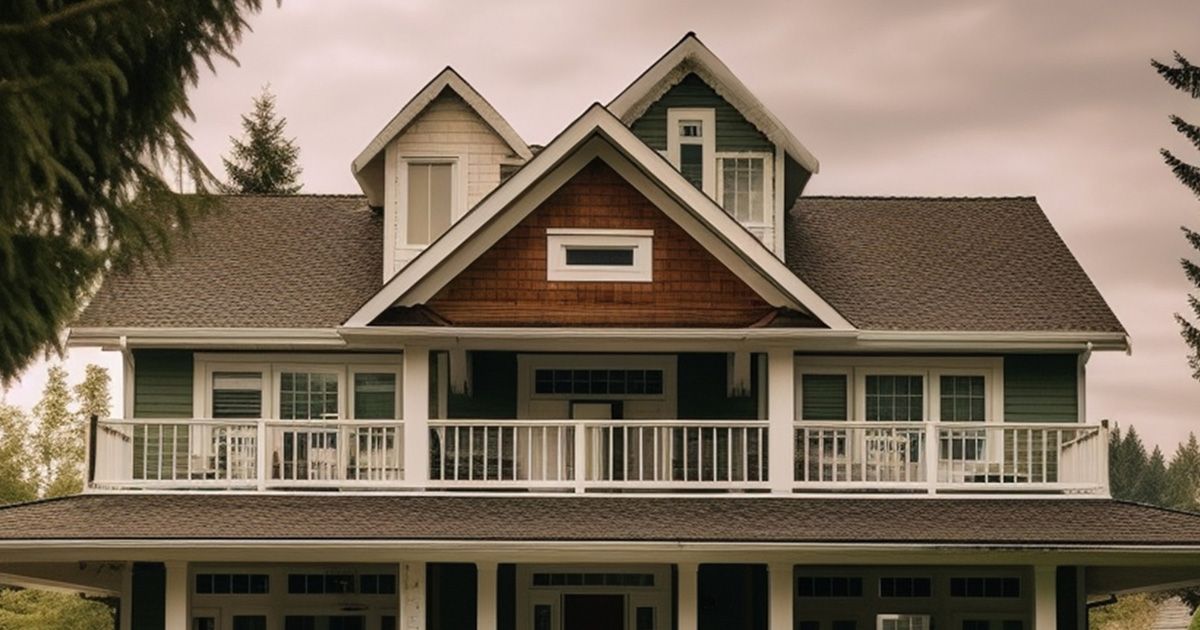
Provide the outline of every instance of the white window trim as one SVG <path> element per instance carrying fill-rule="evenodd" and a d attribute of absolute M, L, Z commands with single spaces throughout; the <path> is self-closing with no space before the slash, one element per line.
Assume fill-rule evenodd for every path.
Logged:
<path fill-rule="evenodd" d="M 876 615 L 876 626 L 877 630 L 883 630 L 886 621 L 893 621 L 908 620 L 912 629 L 917 630 L 927 630 L 931 629 L 932 617 L 928 614 L 898 613 L 881 613 Z M 913 622 L 917 622 L 921 625 L 912 625 Z"/>
<path fill-rule="evenodd" d="M 997 357 L 797 357 L 795 370 L 796 418 L 801 420 L 802 400 L 802 374 L 846 374 L 851 377 L 848 388 L 850 421 L 865 421 L 865 379 L 867 375 L 921 375 L 923 379 L 923 416 L 926 422 L 937 422 L 940 415 L 940 377 L 944 375 L 982 375 L 985 380 L 985 407 L 987 411 L 986 423 L 999 423 L 1004 421 L 1003 358 Z"/>
<path fill-rule="evenodd" d="M 653 230 L 572 229 L 547 228 L 547 281 L 640 282 L 651 282 L 653 278 Z M 630 266 L 612 265 L 569 265 L 566 260 L 567 250 L 572 247 L 632 249 L 634 262 Z"/>
<path fill-rule="evenodd" d="M 396 212 L 393 218 L 392 231 L 384 233 L 395 235 L 398 249 L 414 256 L 425 249 L 428 245 L 410 243 L 407 234 L 408 168 L 410 164 L 451 164 L 451 214 L 449 226 L 453 224 L 466 213 L 467 191 L 467 178 L 464 173 L 467 166 L 467 156 L 463 154 L 445 154 L 434 152 L 397 154 L 395 175 L 396 181 Z"/>
<path fill-rule="evenodd" d="M 663 400 L 664 416 L 669 419 L 677 416 L 678 385 L 677 376 L 677 357 L 672 355 L 559 354 L 518 354 L 518 418 L 530 418 L 530 400 Z M 642 394 L 538 394 L 534 392 L 535 373 L 537 369 L 655 369 L 663 370 L 663 393 L 651 395 Z"/>
<path fill-rule="evenodd" d="M 667 159 L 678 171 L 680 168 L 680 153 L 681 138 L 679 134 L 679 123 L 683 120 L 700 120 L 702 125 L 702 135 L 701 140 L 703 160 L 702 171 L 702 191 L 712 199 L 716 199 L 716 179 L 715 140 L 716 136 L 715 109 L 709 108 L 669 108 L 667 112 Z"/>
<path fill-rule="evenodd" d="M 724 206 L 724 159 L 763 159 L 762 221 L 754 222 L 740 222 L 745 226 L 761 230 L 773 227 L 775 215 L 774 174 L 774 155 L 770 152 L 743 152 L 732 151 L 715 153 L 716 171 L 716 194 L 714 198 L 723 209 L 730 213 Z"/>
<path fill-rule="evenodd" d="M 214 372 L 255 372 L 261 374 L 263 386 L 263 419 L 278 419 L 279 413 L 280 374 L 285 371 L 300 371 L 337 373 L 339 386 L 338 415 L 340 419 L 353 419 L 353 375 L 361 372 L 394 374 L 396 378 L 396 419 L 401 419 L 403 407 L 403 355 L 362 354 L 358 355 L 281 354 L 196 353 L 194 357 L 193 388 L 193 416 L 200 419 L 212 418 L 211 395 Z"/>

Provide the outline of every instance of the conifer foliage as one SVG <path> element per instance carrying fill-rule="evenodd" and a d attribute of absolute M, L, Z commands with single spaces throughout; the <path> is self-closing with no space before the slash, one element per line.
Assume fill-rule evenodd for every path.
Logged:
<path fill-rule="evenodd" d="M 302 188 L 298 181 L 301 170 L 298 164 L 299 150 L 294 140 L 285 137 L 286 118 L 278 117 L 275 110 L 275 97 L 266 86 L 260 95 L 253 100 L 253 112 L 242 116 L 243 139 L 231 138 L 232 146 L 231 157 L 222 159 L 230 181 L 230 186 L 235 192 L 259 194 L 294 194 Z"/>
<path fill-rule="evenodd" d="M 176 156 L 199 186 L 212 178 L 189 147 L 182 120 L 191 116 L 186 90 L 219 58 L 229 58 L 246 27 L 245 16 L 260 9 L 261 0 L 201 0 L 182 2 L 151 0 L 6 0 L 0 3 L 0 306 L 0 381 L 14 378 L 40 350 L 57 346 L 59 330 L 73 315 L 103 270 L 164 253 L 172 232 L 186 227 L 194 205 L 174 194 L 154 162 Z"/>
<path fill-rule="evenodd" d="M 1188 94 L 1191 98 L 1200 100 L 1200 66 L 1193 65 L 1177 51 L 1174 55 L 1174 65 L 1165 64 L 1153 59 L 1152 66 L 1170 85 Z M 1200 314 L 1200 294 L 1189 294 L 1188 300 L 1196 322 L 1177 314 L 1176 318 L 1181 328 L 1181 333 L 1190 348 L 1190 364 L 1195 378 L 1200 380 Z M 1185 161 L 1165 148 L 1160 150 L 1165 162 L 1179 180 L 1200 198 L 1200 167 Z M 1169 121 L 1195 148 L 1200 149 L 1200 126 L 1191 124 L 1173 114 Z M 1181 262 L 1185 275 L 1194 286 L 1200 289 L 1200 262 L 1184 258 Z M 1182 229 L 1187 242 L 1200 253 L 1200 233 L 1185 226 Z"/>

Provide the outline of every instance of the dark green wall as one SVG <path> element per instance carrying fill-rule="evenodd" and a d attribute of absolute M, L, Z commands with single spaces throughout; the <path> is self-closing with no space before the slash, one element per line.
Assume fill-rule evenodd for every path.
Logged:
<path fill-rule="evenodd" d="M 785 182 L 784 189 L 784 209 L 790 209 L 797 199 L 802 193 L 812 174 L 795 160 L 791 155 L 786 155 L 784 177 Z"/>
<path fill-rule="evenodd" d="M 1047 355 L 1009 355 L 1004 357 L 1005 420 L 1009 422 L 1077 422 L 1079 409 L 1078 392 L 1078 360 L 1075 354 L 1051 354 Z"/>
<path fill-rule="evenodd" d="M 165 565 L 158 563 L 133 563 L 132 568 L 131 627 L 141 630 L 162 630 L 165 626 Z"/>
<path fill-rule="evenodd" d="M 476 351 L 471 353 L 472 385 L 473 390 L 471 396 L 451 394 L 448 399 L 448 417 L 467 419 L 515 419 L 517 415 L 517 362 L 515 353 L 506 352 Z"/>
<path fill-rule="evenodd" d="M 193 352 L 184 350 L 134 350 L 134 395 L 133 412 L 135 418 L 193 418 Z"/>
<path fill-rule="evenodd" d="M 667 150 L 667 109 L 684 107 L 711 108 L 715 109 L 716 137 L 716 151 L 774 151 L 774 146 L 762 132 L 744 118 L 742 114 L 695 74 L 689 74 L 681 82 L 670 89 L 631 125 L 631 130 L 648 145 L 657 150 Z"/>
<path fill-rule="evenodd" d="M 426 612 L 426 627 L 430 630 L 466 630 L 476 627 L 477 572 L 474 564 L 466 563 L 429 563 L 427 567 L 426 586 L 427 601 Z"/>
<path fill-rule="evenodd" d="M 678 356 L 678 398 L 677 407 L 678 417 L 682 419 L 741 419 L 748 420 L 757 418 L 757 397 L 753 395 L 735 398 L 727 398 L 727 355 L 719 353 L 685 353 Z M 751 392 L 757 391 L 759 375 L 756 361 L 751 361 Z"/>
<path fill-rule="evenodd" d="M 723 630 L 733 628 L 748 630 L 766 630 L 768 626 L 768 578 L 766 565 L 738 564 L 702 564 L 698 572 L 698 630 Z"/>

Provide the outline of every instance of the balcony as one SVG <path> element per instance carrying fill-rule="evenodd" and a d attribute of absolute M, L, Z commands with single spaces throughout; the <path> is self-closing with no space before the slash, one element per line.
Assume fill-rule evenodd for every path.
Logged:
<path fill-rule="evenodd" d="M 425 420 L 415 433 L 401 421 L 150 419 L 94 419 L 89 435 L 89 488 L 99 490 L 144 489 L 476 491 L 496 490 L 562 492 L 754 492 L 784 494 L 851 493 L 1016 493 L 1107 495 L 1107 428 L 1102 425 L 1003 423 L 772 422 L 765 420 Z M 773 456 L 793 464 L 771 467 L 771 437 L 782 430 L 783 444 Z M 406 462 L 425 460 L 428 466 L 406 467 Z"/>

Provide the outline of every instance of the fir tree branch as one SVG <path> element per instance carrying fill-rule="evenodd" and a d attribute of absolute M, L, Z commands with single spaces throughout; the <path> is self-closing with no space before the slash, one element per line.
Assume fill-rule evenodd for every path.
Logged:
<path fill-rule="evenodd" d="M 1196 148 L 1200 149 L 1200 126 L 1193 125 L 1188 123 L 1178 116 L 1173 115 L 1169 117 L 1172 124 L 1178 132 L 1182 133 Z"/>
<path fill-rule="evenodd" d="M 126 0 L 83 0 L 83 1 L 67 6 L 52 13 L 38 17 L 37 19 L 21 23 L 0 23 L 0 36 L 20 35 L 39 30 L 47 29 L 62 21 L 67 20 L 123 3 Z"/>
<path fill-rule="evenodd" d="M 1168 150 L 1163 149 L 1159 151 L 1163 157 L 1165 162 L 1171 169 L 1179 181 L 1189 188 L 1198 197 L 1200 197 L 1200 168 L 1182 161 Z"/>
<path fill-rule="evenodd" d="M 1168 65 L 1151 59 L 1151 64 L 1158 74 L 1174 87 L 1188 93 L 1194 98 L 1200 98 L 1200 68 L 1193 65 L 1177 51 L 1174 51 L 1174 59 L 1178 67 Z"/>

